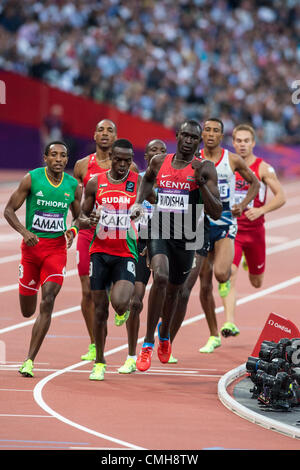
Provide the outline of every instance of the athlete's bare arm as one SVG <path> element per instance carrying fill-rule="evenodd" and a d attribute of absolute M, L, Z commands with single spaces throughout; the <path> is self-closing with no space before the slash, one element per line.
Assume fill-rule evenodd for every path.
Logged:
<path fill-rule="evenodd" d="M 83 190 L 83 181 L 87 171 L 88 165 L 88 161 L 89 157 L 87 156 L 77 161 L 74 166 L 73 176 L 78 182 L 80 186 L 81 196 L 82 198 Z"/>
<path fill-rule="evenodd" d="M 259 182 L 257 178 L 253 172 L 249 168 L 246 164 L 244 160 L 239 155 L 229 152 L 230 165 L 233 171 L 238 171 L 241 176 L 249 183 L 249 188 L 245 197 L 241 202 L 241 203 L 233 205 L 232 209 L 232 213 L 234 217 L 240 217 L 250 202 L 254 199 L 257 194 L 259 190 Z"/>
<path fill-rule="evenodd" d="M 264 184 L 268 186 L 272 192 L 274 196 L 268 203 L 260 207 L 253 207 L 246 211 L 245 214 L 248 219 L 252 221 L 267 213 L 277 209 L 281 207 L 285 204 L 286 200 L 284 192 L 282 186 L 277 177 L 275 171 L 272 166 L 265 162 L 261 162 L 259 169 L 259 175 Z"/>
<path fill-rule="evenodd" d="M 149 165 L 146 170 L 141 182 L 141 184 L 137 195 L 136 204 L 141 204 L 145 199 L 147 200 L 152 194 L 154 185 L 156 181 L 156 178 L 165 158 L 166 154 L 159 154 L 152 157 Z"/>
<path fill-rule="evenodd" d="M 85 191 L 85 198 L 81 206 L 81 214 L 79 220 L 80 228 L 86 228 L 97 225 L 99 218 L 99 207 L 97 211 L 93 210 L 95 205 L 97 190 L 98 182 L 98 178 L 99 177 L 95 176 L 89 180 L 86 186 Z"/>
<path fill-rule="evenodd" d="M 70 204 L 70 208 L 73 218 L 72 222 L 72 226 L 74 225 L 78 227 L 79 228 L 81 224 L 79 219 L 81 212 L 81 189 L 78 183 L 76 190 L 75 189 L 74 201 Z M 70 248 L 72 244 L 74 237 L 74 232 L 70 229 L 68 229 L 65 234 L 67 241 L 67 248 Z"/>
<path fill-rule="evenodd" d="M 39 239 L 35 234 L 27 230 L 25 226 L 21 223 L 19 219 L 16 215 L 16 211 L 20 208 L 29 194 L 31 190 L 31 177 L 29 173 L 23 177 L 20 183 L 18 188 L 14 191 L 9 200 L 6 206 L 4 211 L 4 215 L 6 219 L 11 226 L 15 230 L 21 234 L 27 246 L 33 246 L 38 243 Z"/>
<path fill-rule="evenodd" d="M 205 213 L 215 220 L 221 217 L 222 209 L 222 205 L 219 192 L 218 185 L 218 178 L 214 163 L 209 161 L 194 160 L 192 163 L 192 167 L 195 171 L 194 172 L 195 179 L 199 186 L 203 200 Z"/>
<path fill-rule="evenodd" d="M 73 176 L 76 178 L 80 185 L 81 184 L 82 186 L 84 178 L 87 171 L 88 163 L 88 159 L 89 157 L 88 156 L 78 160 L 77 160 L 74 166 Z"/>

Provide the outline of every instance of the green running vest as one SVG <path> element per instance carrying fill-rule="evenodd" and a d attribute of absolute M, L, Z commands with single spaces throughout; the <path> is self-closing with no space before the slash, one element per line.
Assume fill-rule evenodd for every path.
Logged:
<path fill-rule="evenodd" d="M 37 235 L 38 237 L 55 238 L 63 235 L 66 230 L 66 220 L 70 204 L 74 201 L 75 193 L 78 183 L 76 179 L 64 172 L 61 183 L 57 186 L 51 183 L 47 176 L 45 167 L 41 167 L 28 172 L 31 174 L 31 191 L 26 200 L 26 228 Z"/>

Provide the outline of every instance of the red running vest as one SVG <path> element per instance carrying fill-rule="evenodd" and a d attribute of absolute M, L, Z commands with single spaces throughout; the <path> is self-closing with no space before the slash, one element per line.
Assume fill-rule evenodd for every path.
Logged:
<path fill-rule="evenodd" d="M 259 167 L 263 160 L 257 157 L 253 164 L 249 167 L 253 172 L 256 176 L 260 182 L 260 188 L 256 196 L 252 202 L 248 206 L 248 208 L 253 207 L 260 207 L 264 205 L 266 201 L 267 190 L 267 186 L 262 182 L 259 176 Z M 245 196 L 247 192 L 249 187 L 249 183 L 243 179 L 241 175 L 236 171 L 235 199 L 235 201 L 237 204 L 241 202 Z M 265 220 L 263 215 L 254 221 L 249 220 L 244 213 L 237 220 L 238 224 L 238 228 L 242 230 L 252 230 L 259 226 L 261 226 Z"/>
<path fill-rule="evenodd" d="M 97 193 L 95 202 L 96 208 L 101 208 L 100 219 L 90 246 L 90 254 L 97 252 L 123 257 L 129 257 L 138 259 L 137 244 L 137 231 L 134 223 L 130 219 L 130 207 L 134 204 L 137 194 L 138 173 L 130 171 L 126 180 L 118 184 L 114 184 L 108 181 L 107 172 L 98 175 Z"/>

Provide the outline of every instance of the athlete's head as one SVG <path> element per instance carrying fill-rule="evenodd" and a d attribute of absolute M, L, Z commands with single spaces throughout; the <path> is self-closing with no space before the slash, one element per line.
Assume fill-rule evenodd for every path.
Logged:
<path fill-rule="evenodd" d="M 194 155 L 198 148 L 201 142 L 202 138 L 202 130 L 201 126 L 199 122 L 195 120 L 185 120 L 180 126 L 176 134 L 177 142 L 177 153 L 178 153 L 184 156 Z"/>
<path fill-rule="evenodd" d="M 223 123 L 220 119 L 216 118 L 210 118 L 205 121 L 202 134 L 204 144 L 206 148 L 213 149 L 219 146 L 223 138 L 224 127 Z"/>
<path fill-rule="evenodd" d="M 125 139 L 119 139 L 114 142 L 112 146 L 111 161 L 112 161 L 111 166 L 112 178 L 119 179 L 123 178 L 128 171 L 133 160 L 134 153 L 132 144 L 129 140 Z"/>
<path fill-rule="evenodd" d="M 152 139 L 147 145 L 145 151 L 145 161 L 146 159 L 148 166 L 150 162 L 152 158 L 152 157 L 158 154 L 166 154 L 167 150 L 166 144 L 161 140 L 159 139 Z"/>
<path fill-rule="evenodd" d="M 117 131 L 116 126 L 111 120 L 107 119 L 104 119 L 97 123 L 94 135 L 94 139 L 96 143 L 96 146 L 105 151 L 106 150 L 110 148 L 117 137 Z"/>
<path fill-rule="evenodd" d="M 67 164 L 68 160 L 68 150 L 67 146 L 64 142 L 60 141 L 52 141 L 47 144 L 44 151 L 44 160 L 48 168 L 52 171 L 57 173 L 62 172 L 65 168 Z"/>
<path fill-rule="evenodd" d="M 245 124 L 240 124 L 234 128 L 232 136 L 233 136 L 233 145 L 237 154 L 241 156 L 242 158 L 246 158 L 252 155 L 255 144 L 255 132 L 252 126 Z"/>

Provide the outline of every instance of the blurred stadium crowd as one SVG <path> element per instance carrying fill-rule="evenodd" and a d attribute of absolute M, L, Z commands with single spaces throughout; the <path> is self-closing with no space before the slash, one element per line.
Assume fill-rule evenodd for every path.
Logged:
<path fill-rule="evenodd" d="M 242 122 L 251 123 L 256 128 L 259 141 L 265 143 L 280 142 L 294 144 L 300 143 L 300 107 L 292 103 L 292 83 L 299 78 L 300 48 L 300 4 L 299 0 L 103 0 L 2 0 L 0 7 L 0 68 L 40 79 L 63 90 L 113 104 L 119 109 L 173 128 L 186 117 L 200 119 L 213 115 L 223 118 L 228 141 L 234 124 Z"/>

